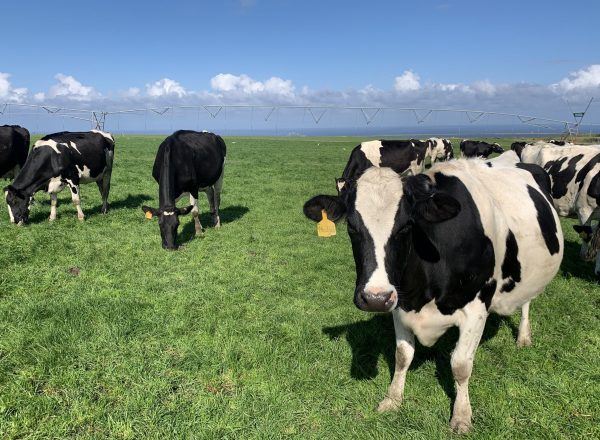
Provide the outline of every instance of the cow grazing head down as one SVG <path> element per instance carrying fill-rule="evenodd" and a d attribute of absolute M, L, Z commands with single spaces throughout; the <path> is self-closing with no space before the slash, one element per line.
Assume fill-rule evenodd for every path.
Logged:
<path fill-rule="evenodd" d="M 498 143 L 494 143 L 490 145 L 493 147 L 491 149 L 493 153 L 503 154 L 504 150 Z"/>
<path fill-rule="evenodd" d="M 192 204 L 184 208 L 160 209 L 153 208 L 143 205 L 142 209 L 146 214 L 150 213 L 158 219 L 162 242 L 162 248 L 169 250 L 178 250 L 177 239 L 177 232 L 179 224 L 179 216 L 189 214 L 193 208 Z"/>
<path fill-rule="evenodd" d="M 27 223 L 29 219 L 29 214 L 32 197 L 27 195 L 16 189 L 11 185 L 4 188 L 5 195 L 11 222 L 20 225 Z"/>
<path fill-rule="evenodd" d="M 354 302 L 358 308 L 365 311 L 380 312 L 390 311 L 398 306 L 399 292 L 397 287 L 403 275 L 413 248 L 426 259 L 439 259 L 439 254 L 424 232 L 434 224 L 455 217 L 461 211 L 460 203 L 448 195 L 436 191 L 430 178 L 423 174 L 402 178 L 390 168 L 369 168 L 357 181 L 346 181 L 345 189 L 339 196 L 319 195 L 307 201 L 304 206 L 304 214 L 310 219 L 317 222 L 322 218 L 322 210 L 326 211 L 328 218 L 336 222 L 346 216 L 348 233 L 351 240 L 357 275 Z"/>

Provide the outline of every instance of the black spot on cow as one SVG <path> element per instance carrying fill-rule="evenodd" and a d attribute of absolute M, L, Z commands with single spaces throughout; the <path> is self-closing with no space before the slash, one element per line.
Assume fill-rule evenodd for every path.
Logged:
<path fill-rule="evenodd" d="M 560 251 L 560 243 L 557 237 L 557 228 L 552 213 L 552 209 L 542 194 L 527 184 L 527 187 L 530 197 L 534 203 L 535 208 L 537 212 L 537 219 L 544 239 L 551 256 Z"/>
<path fill-rule="evenodd" d="M 593 177 L 591 181 L 587 192 L 588 196 L 595 199 L 596 203 L 596 204 L 600 206 L 600 171 L 595 175 L 597 176 Z"/>
<path fill-rule="evenodd" d="M 583 153 L 573 157 L 569 161 L 566 168 L 562 169 L 565 162 L 568 158 L 566 157 L 562 157 L 554 161 L 550 161 L 545 164 L 544 168 L 552 179 L 552 197 L 555 199 L 559 199 L 563 197 L 567 194 L 568 186 L 573 179 L 576 173 L 576 164 L 584 157 Z"/>
<path fill-rule="evenodd" d="M 551 204 L 553 204 L 553 201 L 551 195 L 552 186 L 550 178 L 547 172 L 541 167 L 535 164 L 534 164 L 520 162 L 516 164 L 516 168 L 522 169 L 527 171 L 531 174 L 541 190 Z"/>
<path fill-rule="evenodd" d="M 506 240 L 506 251 L 501 268 L 502 272 L 502 278 L 507 280 L 503 285 L 500 292 L 509 292 L 513 290 L 517 282 L 520 282 L 521 278 L 521 266 L 518 257 L 518 245 L 515 237 L 512 231 L 509 229 Z"/>
<path fill-rule="evenodd" d="M 596 165 L 596 164 L 600 163 L 600 153 L 588 161 L 577 174 L 575 182 L 579 184 L 579 190 L 581 190 L 585 179 L 588 174 Z"/>
<path fill-rule="evenodd" d="M 491 279 L 486 282 L 479 293 L 479 297 L 486 307 L 486 309 L 489 309 L 494 294 L 496 290 L 497 285 L 497 281 L 495 279 Z"/>

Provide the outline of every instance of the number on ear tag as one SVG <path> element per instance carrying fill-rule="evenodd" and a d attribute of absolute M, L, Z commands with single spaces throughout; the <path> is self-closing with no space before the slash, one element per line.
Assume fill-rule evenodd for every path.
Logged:
<path fill-rule="evenodd" d="M 151 212 L 149 211 L 148 210 L 145 214 L 145 218 L 149 220 L 152 219 L 153 216 Z"/>
<path fill-rule="evenodd" d="M 336 230 L 335 223 L 328 219 L 327 215 L 325 210 L 322 210 L 322 220 L 317 223 L 317 233 L 319 237 L 330 237 L 336 235 Z"/>

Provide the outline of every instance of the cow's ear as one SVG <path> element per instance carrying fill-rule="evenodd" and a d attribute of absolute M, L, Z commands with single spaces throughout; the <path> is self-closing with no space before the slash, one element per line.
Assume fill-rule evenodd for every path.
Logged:
<path fill-rule="evenodd" d="M 190 213 L 193 208 L 193 205 L 190 205 L 184 208 L 177 208 L 177 214 L 180 215 L 186 215 Z"/>
<path fill-rule="evenodd" d="M 423 219 L 428 222 L 435 223 L 451 219 L 457 215 L 461 209 L 460 203 L 450 195 L 443 193 L 437 191 L 429 177 L 420 173 L 419 175 L 408 177 L 404 182 L 405 194 L 412 207 L 413 215 Z"/>
<path fill-rule="evenodd" d="M 316 222 L 322 221 L 322 210 L 325 210 L 329 219 L 335 222 L 339 221 L 346 214 L 346 204 L 337 196 L 323 195 L 319 195 L 310 199 L 304 204 L 303 211 L 306 217 Z"/>
<path fill-rule="evenodd" d="M 144 213 L 148 214 L 149 213 L 153 216 L 158 216 L 160 212 L 158 209 L 152 208 L 148 206 L 144 205 L 140 208 L 142 209 Z"/>

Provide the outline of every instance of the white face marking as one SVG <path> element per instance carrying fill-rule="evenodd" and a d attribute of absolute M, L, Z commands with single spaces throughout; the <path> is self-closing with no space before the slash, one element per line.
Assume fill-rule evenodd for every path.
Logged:
<path fill-rule="evenodd" d="M 106 138 L 114 142 L 114 138 L 113 138 L 112 134 L 98 130 L 91 130 L 91 132 L 100 134 Z"/>
<path fill-rule="evenodd" d="M 360 150 L 364 153 L 368 160 L 374 165 L 378 167 L 381 165 L 381 153 L 380 149 L 382 146 L 381 141 L 377 140 L 372 141 L 362 142 Z"/>
<path fill-rule="evenodd" d="M 357 183 L 357 191 L 355 207 L 370 235 L 373 241 L 375 250 L 376 267 L 365 286 L 365 290 L 374 289 L 391 290 L 395 292 L 395 289 L 390 282 L 385 267 L 385 246 L 391 234 L 394 224 L 396 213 L 399 208 L 399 203 L 403 193 L 401 178 L 391 168 L 370 168 L 360 177 Z"/>

